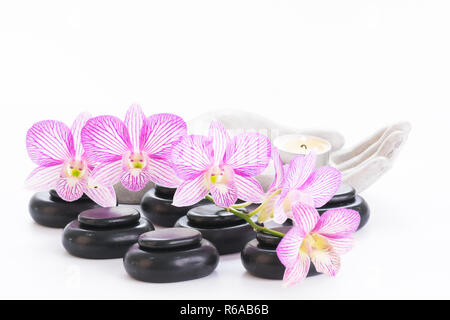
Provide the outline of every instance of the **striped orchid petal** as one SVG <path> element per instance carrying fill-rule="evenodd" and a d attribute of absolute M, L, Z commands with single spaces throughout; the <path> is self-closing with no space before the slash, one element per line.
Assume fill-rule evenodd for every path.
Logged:
<path fill-rule="evenodd" d="M 59 196 L 64 200 L 70 202 L 77 200 L 82 196 L 87 185 L 86 181 L 83 179 L 79 179 L 71 177 L 66 178 L 61 178 L 57 181 L 56 186 L 56 190 Z"/>
<path fill-rule="evenodd" d="M 124 171 L 123 169 L 120 179 L 121 182 L 124 187 L 131 191 L 138 191 L 144 188 L 150 180 L 150 175 L 148 171 L 147 170 L 125 169 Z"/>
<path fill-rule="evenodd" d="M 310 259 L 308 255 L 301 253 L 298 256 L 298 261 L 291 267 L 286 269 L 284 274 L 283 281 L 286 286 L 292 286 L 299 283 L 305 279 L 308 273 L 310 266 Z"/>
<path fill-rule="evenodd" d="M 85 192 L 88 197 L 98 204 L 103 207 L 114 207 L 117 205 L 117 201 L 115 192 L 113 187 L 111 186 L 107 186 L 109 187 L 101 187 L 91 188 L 89 187 L 85 189 Z"/>
<path fill-rule="evenodd" d="M 314 169 L 316 160 L 316 156 L 314 152 L 310 152 L 310 153 L 304 156 L 300 155 L 295 156 L 290 162 L 290 164 L 286 173 L 285 179 L 286 183 L 285 186 L 290 189 L 296 189 L 301 187 L 310 176 Z"/>
<path fill-rule="evenodd" d="M 111 116 L 98 116 L 87 121 L 86 124 L 82 130 L 81 137 L 83 146 L 88 156 L 98 162 L 110 162 L 120 160 L 123 154 L 132 149 L 128 131 L 125 125 L 119 118 Z"/>
<path fill-rule="evenodd" d="M 328 242 L 333 248 L 334 251 L 339 255 L 345 254 L 346 253 L 351 250 L 352 246 L 353 248 L 354 239 L 351 237 L 336 238 L 326 237 Z"/>
<path fill-rule="evenodd" d="M 235 185 L 233 182 L 227 183 L 229 184 L 212 185 L 210 189 L 211 195 L 213 198 L 215 203 L 220 206 L 223 207 L 227 208 L 236 203 L 237 199 L 237 190 Z"/>
<path fill-rule="evenodd" d="M 186 180 L 190 180 L 196 177 L 210 168 L 212 164 L 213 151 L 211 143 L 211 140 L 203 136 L 195 135 L 190 135 L 181 138 L 175 145 L 174 143 L 171 159 L 172 165 L 179 178 Z"/>
<path fill-rule="evenodd" d="M 273 217 L 274 222 L 278 223 L 279 224 L 283 224 L 288 218 L 288 217 L 287 213 L 291 213 L 291 211 L 287 212 L 286 213 L 282 205 L 283 201 L 280 196 L 278 198 L 275 203 L 274 208 L 274 219 Z"/>
<path fill-rule="evenodd" d="M 300 202 L 298 202 L 294 204 L 293 203 L 292 208 L 293 218 L 296 225 L 306 234 L 307 234 L 313 230 L 319 220 L 320 216 L 316 209 L 310 206 L 304 204 Z"/>
<path fill-rule="evenodd" d="M 122 160 L 119 160 L 107 163 L 103 163 L 95 167 L 90 176 L 90 178 L 97 187 L 99 185 L 104 186 L 108 186 L 113 185 L 119 182 L 121 177 L 123 168 L 122 164 Z"/>
<path fill-rule="evenodd" d="M 154 157 L 169 158 L 172 151 L 172 145 L 182 137 L 187 134 L 187 128 L 186 124 L 182 118 L 173 114 L 164 113 L 160 114 L 156 114 L 151 116 L 146 119 L 142 128 L 140 140 L 140 150 L 145 152 L 149 155 L 153 155 Z"/>
<path fill-rule="evenodd" d="M 284 166 L 277 148 L 273 147 L 271 153 L 274 165 L 274 170 L 275 172 L 274 179 L 271 186 L 270 185 L 269 189 L 268 193 L 272 192 L 278 189 L 283 185 L 284 179 Z"/>
<path fill-rule="evenodd" d="M 262 223 L 275 217 L 275 212 L 274 214 L 275 209 L 275 205 L 278 199 L 279 199 L 279 195 L 275 195 L 275 196 L 267 198 L 263 203 L 258 213 L 258 223 Z M 281 223 L 277 221 L 276 222 L 280 224 L 284 223 L 287 218 L 287 216 L 285 216 L 283 221 Z M 284 217 L 278 217 L 279 219 L 281 218 L 282 219 Z"/>
<path fill-rule="evenodd" d="M 27 132 L 26 141 L 27 149 L 29 156 L 33 162 L 40 166 L 45 166 L 45 167 L 57 165 L 74 156 L 75 152 L 72 133 L 68 127 L 62 122 L 50 120 L 36 122 Z"/>
<path fill-rule="evenodd" d="M 55 188 L 56 184 L 61 172 L 63 165 L 58 165 L 47 167 L 38 167 L 34 169 L 28 177 L 25 182 L 26 187 L 31 190 L 38 191 L 47 191 Z"/>
<path fill-rule="evenodd" d="M 313 231 L 320 234 L 325 236 L 338 237 L 345 237 L 350 235 L 354 233 L 357 229 L 360 223 L 360 215 L 356 211 L 348 209 L 342 208 L 338 208 L 334 209 L 330 209 L 323 213 Z"/>
<path fill-rule="evenodd" d="M 174 188 L 178 186 L 181 182 L 181 181 L 177 176 L 174 170 L 169 162 L 165 160 L 154 158 L 156 159 L 150 158 L 147 170 L 150 176 L 150 180 L 159 185 L 166 187 Z"/>
<path fill-rule="evenodd" d="M 227 132 L 225 128 L 220 122 L 216 121 L 212 121 L 210 125 L 209 132 L 209 137 L 212 141 L 212 145 L 214 152 L 214 164 L 219 165 L 223 163 L 223 160 L 227 146 L 230 141 L 230 137 Z"/>
<path fill-rule="evenodd" d="M 338 254 L 334 251 L 331 245 L 329 245 L 324 248 L 310 250 L 309 255 L 313 264 L 314 264 L 315 268 L 318 272 L 323 273 L 330 276 L 335 276 L 340 268 L 340 258 Z"/>
<path fill-rule="evenodd" d="M 141 108 L 138 104 L 131 105 L 126 114 L 124 122 L 128 130 L 129 135 L 132 148 L 133 152 L 140 152 L 140 140 L 141 130 L 144 124 L 145 119 L 145 115 Z"/>
<path fill-rule="evenodd" d="M 194 205 L 204 198 L 208 194 L 209 190 L 206 178 L 204 174 L 201 174 L 196 177 L 190 180 L 186 180 L 182 182 L 175 192 L 172 205 L 179 207 Z"/>
<path fill-rule="evenodd" d="M 84 153 L 84 149 L 81 140 L 81 131 L 84 126 L 89 119 L 91 118 L 91 114 L 86 112 L 85 113 L 81 113 L 75 120 L 71 128 L 71 132 L 73 137 L 75 153 L 75 158 L 77 159 L 81 159 Z"/>
<path fill-rule="evenodd" d="M 271 144 L 269 139 L 264 135 L 257 133 L 242 133 L 232 138 L 226 149 L 225 158 L 225 163 L 233 168 L 236 174 L 253 177 L 262 173 L 269 163 L 271 154 Z"/>
<path fill-rule="evenodd" d="M 255 203 L 262 203 L 264 196 L 264 191 L 259 182 L 254 178 L 241 176 L 235 173 L 234 177 L 234 181 L 237 191 L 237 195 L 239 199 Z"/>
<path fill-rule="evenodd" d="M 312 173 L 312 174 L 301 188 L 302 191 L 312 196 L 314 203 L 314 207 L 318 208 L 324 205 L 334 196 L 338 189 L 341 183 L 341 172 L 337 169 L 329 166 L 325 166 L 318 169 Z"/>
<path fill-rule="evenodd" d="M 281 240 L 276 249 L 277 255 L 281 263 L 287 268 L 291 268 L 296 264 L 298 260 L 298 256 L 300 252 L 300 247 L 303 241 L 305 235 L 302 229 L 296 226 L 294 226 L 289 230 Z"/>

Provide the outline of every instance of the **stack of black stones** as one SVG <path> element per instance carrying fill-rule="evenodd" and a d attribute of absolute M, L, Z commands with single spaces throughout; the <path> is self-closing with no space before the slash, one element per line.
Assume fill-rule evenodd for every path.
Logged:
<path fill-rule="evenodd" d="M 276 251 L 280 238 L 264 233 L 256 232 L 242 219 L 206 200 L 189 207 L 176 207 L 171 204 L 175 190 L 157 186 L 144 195 L 140 206 L 124 205 L 108 208 L 102 208 L 85 196 L 74 202 L 63 201 L 54 190 L 36 193 L 32 198 L 29 205 L 30 214 L 37 223 L 47 227 L 64 228 L 62 242 L 65 249 L 74 256 L 90 259 L 106 259 L 123 258 L 124 267 L 131 277 L 141 281 L 162 283 L 190 280 L 207 276 L 215 270 L 221 255 L 241 252 L 242 263 L 249 273 L 258 277 L 273 279 L 282 279 L 284 267 L 277 258 Z M 358 211 L 361 217 L 360 228 L 366 224 L 369 218 L 369 209 L 364 199 L 355 193 L 354 188 L 343 184 L 336 195 L 323 207 L 318 209 L 320 214 L 332 208 L 348 208 Z M 274 229 L 284 233 L 289 229 L 289 220 L 285 225 Z M 308 276 L 318 274 L 312 265 Z M 153 223 L 159 226 L 169 228 L 155 230 Z"/>

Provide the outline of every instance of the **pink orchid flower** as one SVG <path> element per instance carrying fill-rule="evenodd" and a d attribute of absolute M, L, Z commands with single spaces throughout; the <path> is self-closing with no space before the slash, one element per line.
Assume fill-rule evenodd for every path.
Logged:
<path fill-rule="evenodd" d="M 171 151 L 172 143 L 187 133 L 186 123 L 178 116 L 171 114 L 156 114 L 146 118 L 140 106 L 132 105 L 127 111 L 124 122 L 115 116 L 101 116 L 90 119 L 82 130 L 82 142 L 87 154 L 99 164 L 92 173 L 93 178 L 99 185 L 114 185 L 120 181 L 124 187 L 132 191 L 141 190 L 150 181 L 166 187 L 176 187 L 180 182 L 173 170 L 168 159 Z"/>
<path fill-rule="evenodd" d="M 301 203 L 293 204 L 294 225 L 285 235 L 280 242 L 277 248 L 277 255 L 282 264 L 286 267 L 283 279 L 287 286 L 296 284 L 304 280 L 307 275 L 312 261 L 317 271 L 334 277 L 340 269 L 340 255 L 346 253 L 352 248 L 353 242 L 352 235 L 358 227 L 360 222 L 360 216 L 356 211 L 348 209 L 331 209 L 325 212 L 320 217 L 316 209 Z"/>
<path fill-rule="evenodd" d="M 254 177 L 260 174 L 267 166 L 270 160 L 271 146 L 269 139 L 264 135 L 257 133 L 243 133 L 231 138 L 221 123 L 213 121 L 210 126 L 208 137 L 196 135 L 190 135 L 183 138 L 174 146 L 172 156 L 172 164 L 179 178 L 183 180 L 174 195 L 173 206 L 188 206 L 196 203 L 205 197 L 210 192 L 216 204 L 223 207 L 228 207 L 234 204 L 238 198 L 242 200 L 254 202 L 261 202 L 264 194 L 262 187 Z"/>
<path fill-rule="evenodd" d="M 91 117 L 87 112 L 79 115 L 70 130 L 63 122 L 50 120 L 37 122 L 27 131 L 26 142 L 28 153 L 32 161 L 38 165 L 32 172 L 26 180 L 26 184 L 28 188 L 39 191 L 46 191 L 54 188 L 58 194 L 63 200 L 71 202 L 80 198 L 84 193 L 101 206 L 116 206 L 116 196 L 114 190 L 111 186 L 96 187 L 92 185 L 90 177 L 91 171 L 94 167 L 95 163 L 85 154 L 80 137 L 80 133 L 85 123 Z"/>
<path fill-rule="evenodd" d="M 285 222 L 287 218 L 292 218 L 292 205 L 298 202 L 317 208 L 321 207 L 327 203 L 336 193 L 341 183 L 341 174 L 339 170 L 330 166 L 323 166 L 314 171 L 316 159 L 314 152 L 311 152 L 305 156 L 299 155 L 293 158 L 287 167 L 283 165 L 278 152 L 275 152 L 273 156 L 276 175 L 271 189 L 281 189 L 281 193 L 277 196 L 272 207 L 274 221 L 281 224 Z"/>

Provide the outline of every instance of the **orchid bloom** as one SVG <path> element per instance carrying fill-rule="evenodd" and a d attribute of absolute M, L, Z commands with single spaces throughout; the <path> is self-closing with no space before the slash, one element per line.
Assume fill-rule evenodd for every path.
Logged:
<path fill-rule="evenodd" d="M 95 163 L 86 154 L 83 148 L 80 137 L 80 133 L 85 123 L 91 116 L 86 113 L 82 113 L 76 119 L 71 129 L 62 122 L 51 120 L 41 121 L 36 123 L 27 131 L 26 142 L 28 153 L 32 161 L 38 165 L 32 172 L 26 180 L 26 184 L 28 188 L 38 191 L 46 191 L 51 189 L 55 189 L 57 193 L 63 200 L 71 202 L 80 198 L 84 193 L 101 206 L 116 206 L 116 197 L 113 187 L 108 185 L 100 187 L 93 185 L 90 175 Z"/>
<path fill-rule="evenodd" d="M 90 119 L 82 130 L 82 142 L 87 154 L 99 164 L 92 173 L 93 179 L 101 185 L 114 185 L 120 181 L 124 187 L 132 191 L 142 190 L 149 181 L 167 187 L 176 187 L 180 182 L 176 176 L 168 160 L 171 149 L 172 143 L 187 133 L 186 123 L 178 116 L 171 114 L 156 114 L 146 118 L 140 106 L 132 105 L 127 111 L 124 122 L 115 116 L 100 116 Z"/>
<path fill-rule="evenodd" d="M 341 174 L 338 169 L 328 166 L 321 167 L 314 171 L 316 158 L 314 152 L 304 155 L 295 156 L 290 162 L 288 166 L 283 166 L 281 159 L 278 152 L 273 152 L 275 172 L 276 172 L 274 181 L 268 192 L 272 194 L 269 204 L 264 203 L 259 220 L 273 218 L 275 222 L 281 224 L 285 222 L 287 218 L 292 218 L 292 205 L 298 202 L 317 208 L 321 207 L 327 203 L 336 193 L 341 183 Z M 281 190 L 279 194 L 272 195 L 276 190 Z"/>
<path fill-rule="evenodd" d="M 293 211 L 294 225 L 281 240 L 276 250 L 278 257 L 282 264 L 286 267 L 283 279 L 287 286 L 296 284 L 302 281 L 307 276 L 311 261 L 317 271 L 334 277 L 340 269 L 340 255 L 346 253 L 352 248 L 353 242 L 352 234 L 356 231 L 360 222 L 360 216 L 356 211 L 342 208 L 331 209 L 325 212 L 320 216 L 315 208 L 299 203 L 293 205 L 292 209 Z"/>
<path fill-rule="evenodd" d="M 254 202 L 262 202 L 264 192 L 260 184 L 254 177 L 260 174 L 268 165 L 271 152 L 271 143 L 267 137 L 258 133 L 242 133 L 231 138 L 221 123 L 213 121 L 210 126 L 208 136 L 190 135 L 180 139 L 174 146 L 172 154 L 172 165 L 179 178 L 183 181 L 177 189 L 173 201 L 174 206 L 188 206 L 196 203 L 202 199 L 210 192 L 216 204 L 223 207 L 229 207 L 235 203 L 237 199 Z"/>

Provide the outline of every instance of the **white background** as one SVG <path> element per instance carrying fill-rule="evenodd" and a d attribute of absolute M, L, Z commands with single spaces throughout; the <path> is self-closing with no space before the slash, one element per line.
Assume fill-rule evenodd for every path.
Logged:
<path fill-rule="evenodd" d="M 17 1 L 0 1 L 0 106 L 2 114 L 1 137 L 1 223 L 0 298 L 236 298 L 240 299 L 377 298 L 450 298 L 449 200 L 450 52 L 450 1 L 353 0 L 277 1 Z M 356 247 L 343 257 L 342 269 L 336 278 L 314 277 L 293 288 L 283 288 L 281 282 L 259 279 L 246 274 L 238 254 L 222 257 L 219 266 L 211 276 L 199 280 L 170 284 L 141 283 L 128 277 L 120 260 L 91 261 L 72 257 L 65 252 L 60 241 L 62 230 L 39 227 L 29 217 L 27 206 L 32 193 L 24 190 L 23 181 L 34 166 L 26 155 L 25 132 L 37 120 L 58 119 L 70 124 L 80 111 L 89 111 L 95 115 L 112 114 L 123 117 L 126 109 L 133 102 L 141 103 L 147 114 L 170 111 L 187 119 L 216 108 L 232 108 L 255 112 L 283 123 L 306 128 L 334 128 L 343 133 L 349 147 L 382 126 L 400 120 L 409 120 L 414 128 L 393 169 L 363 194 L 373 210 L 368 226 L 356 234 Z"/>

